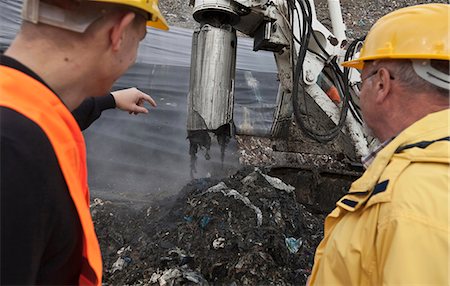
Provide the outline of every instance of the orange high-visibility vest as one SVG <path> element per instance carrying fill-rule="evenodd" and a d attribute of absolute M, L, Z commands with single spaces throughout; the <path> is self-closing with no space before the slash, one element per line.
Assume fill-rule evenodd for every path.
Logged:
<path fill-rule="evenodd" d="M 0 106 L 6 107 L 20 113 L 34 122 L 44 131 L 52 146 L 55 153 L 79 217 L 83 232 L 83 258 L 79 280 L 79 285 L 101 285 L 102 273 L 102 263 L 100 250 L 89 207 L 90 203 L 87 179 L 86 152 L 84 138 L 78 125 L 71 113 L 58 97 L 42 83 L 15 69 L 0 65 Z"/>

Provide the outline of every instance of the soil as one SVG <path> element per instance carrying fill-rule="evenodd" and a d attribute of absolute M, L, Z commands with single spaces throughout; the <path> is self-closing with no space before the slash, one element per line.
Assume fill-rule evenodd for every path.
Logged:
<path fill-rule="evenodd" d="M 229 285 L 304 285 L 312 267 L 314 252 L 323 235 L 323 220 L 331 205 L 325 210 L 323 204 L 306 203 L 298 203 L 296 188 L 268 175 L 266 170 L 244 168 L 234 175 L 222 180 L 212 179 L 198 179 L 185 186 L 177 196 L 139 210 L 117 203 L 96 199 L 92 207 L 92 211 L 104 259 L 105 283 L 111 285 L 204 285 L 210 284 Z M 322 191 L 332 189 L 331 185 L 319 187 Z M 305 184 L 309 175 L 298 174 L 297 179 L 303 176 Z M 348 185 L 349 181 L 340 179 L 340 184 Z"/>
<path fill-rule="evenodd" d="M 118 201 L 105 201 L 100 198 L 93 199 L 91 209 L 103 256 L 104 272 L 104 285 L 304 285 L 312 267 L 314 252 L 323 235 L 323 219 L 334 208 L 334 204 L 348 189 L 355 176 L 346 176 L 294 169 L 263 170 L 247 167 L 227 178 L 209 178 L 193 180 L 174 196 L 151 204 L 132 205 Z M 446 1 L 387 0 L 371 1 L 341 0 L 342 10 L 349 38 L 356 38 L 364 35 L 377 19 L 395 9 L 421 3 Z M 192 9 L 187 1 L 169 0 L 159 4 L 170 25 L 192 29 L 197 26 L 191 15 Z M 322 23 L 329 26 L 327 0 L 316 1 L 317 16 Z"/>

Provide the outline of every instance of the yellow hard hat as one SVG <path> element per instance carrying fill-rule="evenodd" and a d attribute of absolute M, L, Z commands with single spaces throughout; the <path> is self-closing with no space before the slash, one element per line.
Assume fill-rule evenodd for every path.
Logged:
<path fill-rule="evenodd" d="M 146 25 L 159 29 L 164 30 L 168 30 L 169 26 L 160 11 L 158 7 L 158 0 L 91 0 L 89 1 L 104 2 L 129 6 L 142 10 L 151 15 Z"/>
<path fill-rule="evenodd" d="M 364 61 L 382 59 L 423 59 L 450 60 L 449 26 L 450 26 L 450 4 L 423 4 L 400 9 L 390 13 L 379 19 L 370 30 L 365 40 L 358 59 L 341 63 L 344 66 L 362 69 L 364 65 Z"/>

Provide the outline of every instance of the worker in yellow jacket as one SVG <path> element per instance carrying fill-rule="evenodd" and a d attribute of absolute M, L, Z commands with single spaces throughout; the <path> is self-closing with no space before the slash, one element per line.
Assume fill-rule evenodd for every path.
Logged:
<path fill-rule="evenodd" d="M 449 99 L 450 83 L 449 69 L 450 51 L 449 35 L 450 17 L 450 4 L 426 4 L 399 9 L 381 18 L 368 33 L 361 51 L 359 59 L 342 64 L 347 67 L 354 67 L 362 70 L 362 82 L 360 104 L 365 122 L 372 132 L 382 143 L 379 149 L 364 159 L 368 167 L 362 177 L 353 183 L 348 193 L 337 202 L 337 207 L 326 217 L 324 239 L 317 248 L 312 274 L 309 280 L 309 285 L 449 285 L 450 265 L 449 227 L 450 207 L 450 123 Z"/>

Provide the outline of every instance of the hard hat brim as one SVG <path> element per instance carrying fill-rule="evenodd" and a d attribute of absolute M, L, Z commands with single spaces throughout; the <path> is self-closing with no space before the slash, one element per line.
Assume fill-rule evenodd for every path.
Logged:
<path fill-rule="evenodd" d="M 169 26 L 159 9 L 159 8 L 154 6 L 153 9 L 152 20 L 147 21 L 147 26 L 152 27 L 158 29 L 165 30 L 165 31 L 169 30 Z"/>
<path fill-rule="evenodd" d="M 355 68 L 361 70 L 363 69 L 365 61 L 382 60 L 396 60 L 407 59 L 411 60 L 416 59 L 426 59 L 443 60 L 450 61 L 450 54 L 421 54 L 423 55 L 411 54 L 398 55 L 392 54 L 381 54 L 381 55 L 361 57 L 358 59 L 353 60 L 340 63 L 343 67 Z"/>
<path fill-rule="evenodd" d="M 169 30 L 169 27 L 165 20 L 160 20 L 156 21 L 147 21 L 147 26 L 150 27 L 157 29 L 163 30 L 165 31 Z"/>
<path fill-rule="evenodd" d="M 357 70 L 362 70 L 364 66 L 364 61 L 358 59 L 356 60 L 355 60 L 343 62 L 340 64 L 344 67 L 353 68 L 359 69 Z"/>

